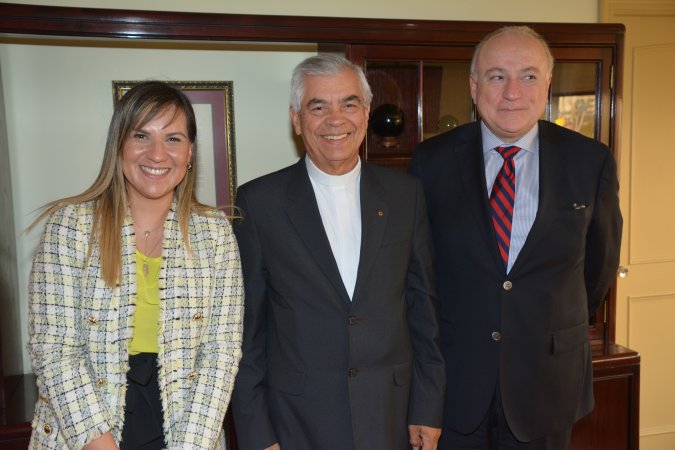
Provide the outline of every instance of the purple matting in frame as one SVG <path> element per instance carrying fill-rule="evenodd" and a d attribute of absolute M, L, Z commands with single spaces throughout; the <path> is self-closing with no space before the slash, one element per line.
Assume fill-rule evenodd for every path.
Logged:
<path fill-rule="evenodd" d="M 213 160 L 215 180 L 215 194 L 217 205 L 221 208 L 233 205 L 236 183 L 236 174 L 234 128 L 233 85 L 232 81 L 172 81 L 158 80 L 182 91 L 193 105 L 209 105 L 211 110 L 213 147 Z M 130 89 L 141 81 L 125 81 L 112 81 L 113 91 L 113 98 L 115 103 Z"/>

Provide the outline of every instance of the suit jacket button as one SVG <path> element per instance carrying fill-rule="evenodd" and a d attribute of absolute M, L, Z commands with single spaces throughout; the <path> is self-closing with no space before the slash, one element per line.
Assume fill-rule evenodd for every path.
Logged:
<path fill-rule="evenodd" d="M 195 314 L 194 315 L 192 319 L 196 321 L 202 320 L 203 316 L 201 312 L 199 312 Z"/>
<path fill-rule="evenodd" d="M 350 315 L 348 319 L 348 324 L 351 326 L 356 325 L 358 322 L 358 317 L 353 315 Z"/>
<path fill-rule="evenodd" d="M 49 424 L 45 424 L 43 427 L 43 432 L 48 435 L 50 435 L 52 432 L 52 428 Z"/>
<path fill-rule="evenodd" d="M 108 381 L 104 378 L 101 378 L 96 381 L 97 386 L 102 387 L 106 385 Z"/>
<path fill-rule="evenodd" d="M 512 282 L 507 280 L 503 284 L 503 289 L 507 291 L 511 290 L 513 286 Z"/>
<path fill-rule="evenodd" d="M 358 369 L 354 368 L 350 368 L 348 372 L 350 378 L 351 377 L 356 377 L 358 373 Z"/>
<path fill-rule="evenodd" d="M 188 379 L 190 380 L 194 380 L 197 376 L 197 375 L 196 371 L 191 371 L 187 376 Z"/>
<path fill-rule="evenodd" d="M 93 325 L 94 325 L 98 323 L 98 320 L 93 316 L 91 315 L 87 317 L 88 322 Z"/>
<path fill-rule="evenodd" d="M 502 337 L 500 332 L 497 331 L 493 331 L 491 334 L 492 339 L 495 341 L 500 341 Z"/>

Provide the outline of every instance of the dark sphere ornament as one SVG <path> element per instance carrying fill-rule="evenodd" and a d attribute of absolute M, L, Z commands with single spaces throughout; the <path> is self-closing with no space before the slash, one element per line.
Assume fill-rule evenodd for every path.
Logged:
<path fill-rule="evenodd" d="M 394 104 L 389 104 L 385 103 L 377 107 L 371 114 L 369 125 L 375 134 L 381 137 L 392 137 L 400 135 L 404 128 L 404 115 L 402 110 Z"/>

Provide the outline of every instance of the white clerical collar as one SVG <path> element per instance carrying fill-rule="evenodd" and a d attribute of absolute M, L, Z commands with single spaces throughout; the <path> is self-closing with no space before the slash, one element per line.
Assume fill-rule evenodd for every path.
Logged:
<path fill-rule="evenodd" d="M 331 175 L 324 172 L 315 165 L 307 155 L 305 158 L 306 166 L 309 176 L 313 181 L 326 186 L 344 186 L 353 185 L 357 180 L 360 174 L 361 166 L 361 162 L 359 157 L 356 165 L 350 172 L 340 175 Z"/>

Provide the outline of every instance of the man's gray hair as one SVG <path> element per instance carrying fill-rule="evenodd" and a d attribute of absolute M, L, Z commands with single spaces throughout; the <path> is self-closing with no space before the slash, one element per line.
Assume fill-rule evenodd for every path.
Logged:
<path fill-rule="evenodd" d="M 548 75 L 552 75 L 554 64 L 554 60 L 547 42 L 540 34 L 528 26 L 504 26 L 486 35 L 475 48 L 470 67 L 470 73 L 474 80 L 477 75 L 476 68 L 477 60 L 482 49 L 487 42 L 494 38 L 506 33 L 513 33 L 533 37 L 541 43 L 545 50 L 546 56 L 548 61 L 549 69 Z"/>
<path fill-rule="evenodd" d="M 301 105 L 305 90 L 305 81 L 307 76 L 334 76 L 345 70 L 350 70 L 357 76 L 361 88 L 363 100 L 366 106 L 370 105 L 372 98 L 372 92 L 362 68 L 339 55 L 326 53 L 310 57 L 301 62 L 293 71 L 291 83 L 290 106 L 293 111 L 300 113 Z"/>

